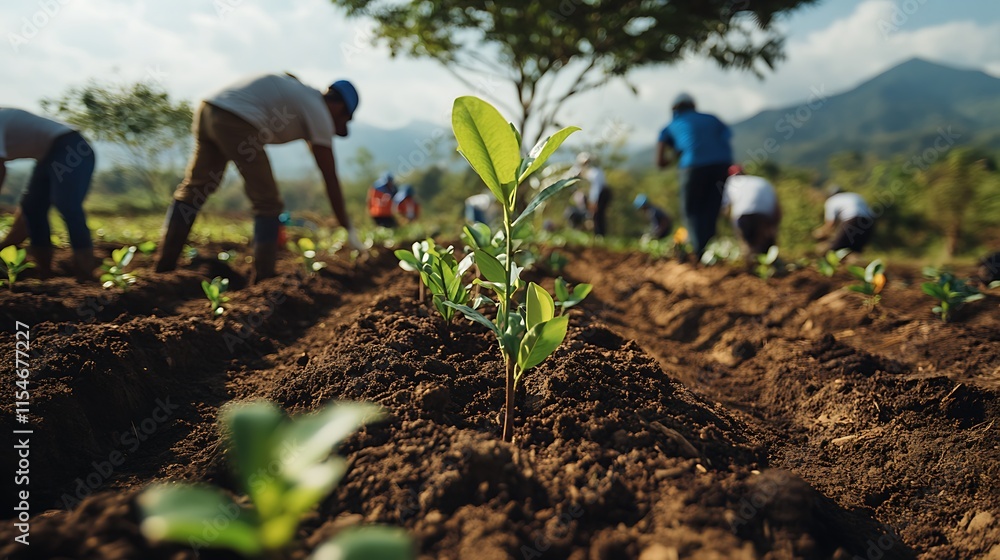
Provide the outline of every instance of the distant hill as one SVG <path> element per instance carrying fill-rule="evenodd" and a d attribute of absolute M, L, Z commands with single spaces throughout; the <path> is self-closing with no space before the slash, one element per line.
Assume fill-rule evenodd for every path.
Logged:
<path fill-rule="evenodd" d="M 802 104 L 763 112 L 733 126 L 735 157 L 745 162 L 767 158 L 778 163 L 822 167 L 833 153 L 852 150 L 884 157 L 901 154 L 918 156 L 928 147 L 955 144 L 978 144 L 1000 148 L 1000 80 L 980 71 L 958 69 L 918 59 L 911 59 L 873 78 L 851 90 L 827 98 L 805 100 Z"/>

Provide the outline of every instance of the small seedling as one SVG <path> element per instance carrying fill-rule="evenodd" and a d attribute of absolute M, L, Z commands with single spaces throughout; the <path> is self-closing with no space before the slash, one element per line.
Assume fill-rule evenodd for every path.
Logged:
<path fill-rule="evenodd" d="M 557 251 L 552 251 L 547 259 L 548 263 L 548 268 L 554 273 L 558 274 L 568 265 L 570 261 L 568 257 Z"/>
<path fill-rule="evenodd" d="M 298 255 L 298 260 L 302 263 L 304 271 L 307 277 L 312 277 L 320 270 L 327 266 L 325 262 L 316 260 L 316 244 L 312 239 L 304 237 L 295 242 L 288 242 L 288 247 L 294 254 Z"/>
<path fill-rule="evenodd" d="M 881 293 L 886 283 L 887 279 L 884 273 L 885 267 L 881 260 L 877 259 L 868 264 L 865 268 L 854 265 L 848 267 L 848 272 L 861 282 L 847 287 L 847 289 L 864 295 L 863 304 L 868 311 L 872 311 L 881 301 Z"/>
<path fill-rule="evenodd" d="M 212 316 L 215 317 L 222 315 L 225 311 L 223 304 L 229 301 L 229 298 L 223 294 L 228 291 L 229 285 L 229 278 L 216 277 L 210 282 L 204 280 L 200 283 L 204 292 L 210 303 Z"/>
<path fill-rule="evenodd" d="M 570 291 L 568 285 L 562 277 L 558 277 L 555 281 L 556 306 L 560 308 L 559 316 L 561 315 L 568 309 L 582 302 L 592 290 L 593 286 L 591 284 L 583 283 L 578 284 Z"/>
<path fill-rule="evenodd" d="M 701 259 L 702 264 L 712 266 L 724 262 L 739 262 L 742 252 L 740 246 L 731 238 L 712 239 L 706 247 Z"/>
<path fill-rule="evenodd" d="M 693 252 L 693 247 L 690 243 L 687 229 L 684 227 L 678 227 L 673 234 L 673 250 L 674 256 L 677 260 L 682 262 L 686 260 L 688 256 Z"/>
<path fill-rule="evenodd" d="M 837 271 L 844 258 L 850 253 L 850 249 L 842 249 L 835 251 L 829 251 L 823 256 L 817 259 L 816 264 L 817 270 L 825 277 L 832 277 Z"/>
<path fill-rule="evenodd" d="M 7 279 L 8 289 L 12 290 L 18 275 L 25 270 L 35 266 L 34 262 L 27 261 L 27 253 L 25 249 L 20 249 L 15 246 L 11 245 L 0 250 L 0 260 L 7 273 Z"/>
<path fill-rule="evenodd" d="M 755 274 L 760 278 L 764 280 L 768 280 L 776 274 L 777 270 L 776 264 L 779 254 L 779 250 L 777 246 L 771 246 L 765 254 L 760 254 L 756 255 L 757 264 L 755 268 Z"/>
<path fill-rule="evenodd" d="M 496 320 L 491 320 L 472 307 L 448 301 L 443 303 L 462 312 L 471 320 L 489 328 L 497 338 L 506 368 L 506 398 L 502 439 L 510 443 L 513 439 L 513 415 L 516 384 L 524 373 L 542 362 L 560 346 L 566 335 L 568 327 L 568 316 L 555 317 L 555 303 L 551 295 L 539 285 L 530 282 L 526 287 L 520 277 L 521 268 L 515 261 L 514 231 L 546 200 L 576 182 L 576 178 L 560 180 L 545 188 L 516 216 L 515 211 L 518 187 L 539 169 L 577 127 L 567 127 L 538 143 L 526 157 L 522 156 L 521 135 L 494 107 L 479 98 L 468 96 L 455 99 L 452 122 L 459 150 L 493 194 L 501 208 L 505 247 L 503 253 L 495 255 L 483 248 L 471 252 L 481 276 L 473 282 L 496 293 L 496 303 L 481 295 L 477 300 L 489 302 L 497 306 Z M 522 287 L 526 288 L 523 306 L 516 301 L 515 296 Z"/>
<path fill-rule="evenodd" d="M 472 286 L 465 283 L 463 277 L 473 264 L 472 256 L 468 256 L 461 261 L 456 260 L 453 245 L 445 248 L 438 245 L 431 239 L 413 244 L 411 251 L 401 249 L 394 252 L 404 270 L 420 272 L 420 281 L 431 292 L 434 305 L 446 322 L 450 324 L 457 310 L 446 303 L 464 305 L 469 302 Z"/>
<path fill-rule="evenodd" d="M 140 242 L 137 246 L 138 251 L 147 256 L 151 255 L 155 252 L 158 244 L 154 241 L 149 240 L 149 241 Z"/>
<path fill-rule="evenodd" d="M 246 507 L 215 486 L 180 483 L 161 483 L 150 486 L 137 498 L 143 517 L 139 530 L 151 541 L 174 541 L 197 547 L 226 548 L 249 558 L 277 558 L 291 544 L 303 516 L 315 508 L 336 486 L 349 468 L 344 458 L 331 454 L 341 442 L 360 427 L 383 417 L 377 405 L 351 402 L 336 403 L 314 414 L 287 419 L 273 403 L 259 401 L 225 406 L 220 415 L 224 444 L 238 481 L 250 500 Z M 414 558 L 412 542 L 402 530 L 388 527 L 365 527 L 343 533 L 319 548 L 314 558 L 362 559 L 379 558 L 401 560 Z M 213 528 L 209 538 L 206 527 Z"/>
<path fill-rule="evenodd" d="M 921 284 L 924 293 L 938 300 L 938 305 L 931 310 L 940 316 L 943 321 L 947 322 L 951 319 L 953 311 L 967 303 L 983 299 L 984 295 L 965 281 L 959 279 L 949 272 L 940 271 L 932 267 L 928 267 L 923 270 L 923 275 L 933 280 Z"/>
<path fill-rule="evenodd" d="M 100 278 L 105 289 L 116 287 L 125 292 L 137 279 L 133 274 L 125 272 L 125 268 L 130 264 L 137 250 L 136 246 L 127 246 L 112 251 L 111 259 L 105 259 L 101 268 L 105 271 Z"/>

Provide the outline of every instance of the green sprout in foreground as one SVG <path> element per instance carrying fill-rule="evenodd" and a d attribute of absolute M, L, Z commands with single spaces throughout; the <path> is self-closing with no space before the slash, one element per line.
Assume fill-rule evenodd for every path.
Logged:
<path fill-rule="evenodd" d="M 328 265 L 324 262 L 316 260 L 317 252 L 315 243 L 311 238 L 304 237 L 295 242 L 289 241 L 287 245 L 291 252 L 297 255 L 300 262 L 307 277 L 312 277 L 319 271 Z"/>
<path fill-rule="evenodd" d="M 133 274 L 125 272 L 125 268 L 130 264 L 137 250 L 136 246 L 127 246 L 112 251 L 111 259 L 106 259 L 101 268 L 104 271 L 100 278 L 102 284 L 105 289 L 116 287 L 125 292 L 137 279 Z"/>
<path fill-rule="evenodd" d="M 18 275 L 26 269 L 34 267 L 35 263 L 27 261 L 26 249 L 19 249 L 12 245 L 0 250 L 0 260 L 7 273 L 8 290 L 12 290 Z"/>
<path fill-rule="evenodd" d="M 849 249 L 840 249 L 836 251 L 831 250 L 826 252 L 826 254 L 818 258 L 816 262 L 816 268 L 825 277 L 832 277 L 837 271 L 844 258 L 851 252 Z"/>
<path fill-rule="evenodd" d="M 848 272 L 861 283 L 847 286 L 847 289 L 865 296 L 862 301 L 865 308 L 870 312 L 881 302 L 881 293 L 887 281 L 885 273 L 885 267 L 880 258 L 872 261 L 864 268 L 854 265 L 848 267 Z"/>
<path fill-rule="evenodd" d="M 185 543 L 194 548 L 226 548 L 249 558 L 282 558 L 295 536 L 301 519 L 329 495 L 348 470 L 347 460 L 330 453 L 358 428 L 383 417 L 380 407 L 369 403 L 347 402 L 335 403 L 316 413 L 289 419 L 271 402 L 258 401 L 228 405 L 220 413 L 224 442 L 239 482 L 249 497 L 249 506 L 243 505 L 215 486 L 180 483 L 162 483 L 151 485 L 137 499 L 142 512 L 141 532 L 152 541 L 169 541 Z M 402 529 L 386 527 L 362 527 L 343 532 L 317 549 L 313 560 L 408 560 L 414 557 L 412 541 Z"/>
<path fill-rule="evenodd" d="M 506 375 L 503 441 L 513 441 L 513 407 L 516 384 L 524 373 L 542 362 L 559 347 L 567 334 L 568 315 L 555 316 L 555 301 L 547 291 L 535 283 L 524 284 L 520 277 L 521 268 L 515 262 L 514 230 L 521 224 L 546 200 L 578 180 L 574 178 L 561 180 L 545 188 L 515 217 L 518 186 L 539 169 L 577 127 L 564 128 L 537 144 L 526 157 L 522 157 L 520 133 L 493 106 L 476 97 L 466 96 L 455 100 L 452 116 L 452 123 L 459 150 L 493 194 L 502 210 L 504 249 L 499 255 L 483 249 L 475 249 L 472 254 L 480 275 L 474 282 L 484 288 L 494 291 L 497 301 L 479 295 L 476 302 L 493 304 L 497 307 L 496 320 L 491 320 L 474 308 L 448 301 L 443 303 L 458 310 L 470 319 L 490 329 L 496 337 L 505 362 Z M 525 289 L 523 306 L 514 297 L 521 288 Z"/>
<path fill-rule="evenodd" d="M 223 295 L 229 289 L 229 278 L 216 277 L 210 282 L 203 280 L 201 285 L 206 296 L 210 303 L 212 316 L 215 317 L 222 315 L 225 311 L 223 304 L 229 301 L 228 297 Z"/>
<path fill-rule="evenodd" d="M 454 255 L 454 247 L 450 246 L 446 248 L 436 245 L 432 239 L 413 243 L 412 251 L 401 249 L 394 252 L 399 261 L 399 266 L 405 270 L 419 272 L 422 285 L 427 287 L 431 292 L 434 305 L 446 322 L 450 324 L 456 312 L 455 307 L 448 306 L 446 302 L 463 306 L 469 302 L 471 287 L 464 283 L 463 276 L 472 266 L 472 257 L 467 257 L 459 262 Z"/>
<path fill-rule="evenodd" d="M 757 264 L 755 268 L 755 274 L 763 280 L 767 280 L 773 277 L 777 271 L 776 263 L 779 255 L 779 250 L 777 246 L 771 246 L 766 254 L 760 254 L 756 255 Z"/>

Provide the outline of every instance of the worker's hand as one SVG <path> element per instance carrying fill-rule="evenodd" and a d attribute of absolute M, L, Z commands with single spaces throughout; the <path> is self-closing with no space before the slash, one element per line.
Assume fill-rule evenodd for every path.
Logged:
<path fill-rule="evenodd" d="M 351 247 L 355 250 L 362 252 L 367 251 L 367 247 L 360 239 L 355 229 L 349 227 L 348 232 L 348 242 Z"/>

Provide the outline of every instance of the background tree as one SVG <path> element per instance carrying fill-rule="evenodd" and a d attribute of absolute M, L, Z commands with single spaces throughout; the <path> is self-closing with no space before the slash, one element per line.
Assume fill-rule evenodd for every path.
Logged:
<path fill-rule="evenodd" d="M 60 98 L 40 100 L 40 105 L 44 111 L 82 131 L 92 140 L 114 144 L 123 148 L 120 163 L 146 185 L 151 197 L 156 197 L 155 188 L 167 165 L 172 160 L 182 162 L 191 141 L 192 108 L 187 101 L 173 102 L 166 91 L 154 83 L 140 82 L 133 84 L 107 84 L 91 81 L 86 86 L 70 88 Z M 163 181 L 170 190 L 176 185 Z"/>
<path fill-rule="evenodd" d="M 771 68 L 782 55 L 783 38 L 773 25 L 779 15 L 816 0 L 546 0 L 531 2 L 449 0 L 330 0 L 345 9 L 349 17 L 370 17 L 375 23 L 373 42 L 386 42 L 394 56 L 400 54 L 435 59 L 478 94 L 489 97 L 520 117 L 516 124 L 527 140 L 541 138 L 552 126 L 558 126 L 559 106 L 575 95 L 596 88 L 642 65 L 676 62 L 691 56 L 708 56 L 723 66 L 761 72 L 763 66 Z M 506 93 L 493 91 L 488 80 L 476 81 L 476 74 L 500 78 L 512 85 L 517 103 L 512 110 Z"/>
<path fill-rule="evenodd" d="M 921 173 L 919 179 L 926 195 L 927 215 L 930 221 L 938 226 L 944 234 L 946 257 L 950 259 L 956 254 L 963 235 L 962 225 L 969 219 L 974 205 L 979 198 L 979 192 L 995 179 L 991 170 L 996 168 L 986 154 L 973 148 L 959 147 L 951 150 L 940 160 L 929 167 L 926 172 Z"/>

